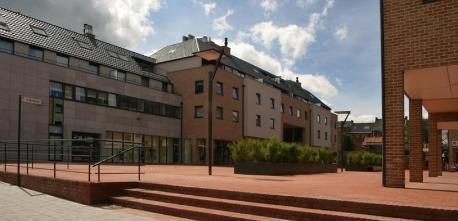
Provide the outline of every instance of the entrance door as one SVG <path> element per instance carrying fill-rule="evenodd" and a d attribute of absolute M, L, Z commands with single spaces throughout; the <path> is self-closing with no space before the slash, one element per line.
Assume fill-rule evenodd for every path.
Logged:
<path fill-rule="evenodd" d="M 92 155 L 91 162 L 95 162 L 100 160 L 100 146 L 99 141 L 94 141 L 95 139 L 99 139 L 100 135 L 99 134 L 79 132 L 73 132 L 72 135 L 72 139 L 86 140 L 88 141 L 73 141 L 72 144 L 72 161 L 81 162 L 87 162 L 89 158 L 91 152 L 92 152 Z M 93 150 L 90 152 L 89 150 Z"/>
<path fill-rule="evenodd" d="M 228 165 L 232 164 L 231 154 L 229 146 L 229 142 L 225 141 L 223 141 L 215 140 L 214 163 L 216 165 Z"/>

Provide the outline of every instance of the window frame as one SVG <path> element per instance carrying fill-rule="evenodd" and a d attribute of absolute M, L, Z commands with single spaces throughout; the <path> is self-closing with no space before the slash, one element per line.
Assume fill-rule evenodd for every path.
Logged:
<path fill-rule="evenodd" d="M 275 99 L 274 98 L 270 98 L 270 109 L 275 109 Z"/>
<path fill-rule="evenodd" d="M 224 118 L 224 108 L 220 106 L 217 106 L 216 109 L 216 119 L 221 120 L 225 119 Z"/>
<path fill-rule="evenodd" d="M 270 129 L 275 129 L 275 118 L 270 118 Z"/>
<path fill-rule="evenodd" d="M 224 96 L 222 95 L 224 95 L 224 86 L 222 82 L 217 81 L 216 84 L 215 91 L 216 95 Z"/>
<path fill-rule="evenodd" d="M 232 87 L 232 97 L 234 100 L 238 100 L 240 99 L 239 96 L 239 91 L 238 87 Z"/>
<path fill-rule="evenodd" d="M 256 93 L 255 97 L 256 96 L 255 100 L 256 98 L 256 103 L 257 105 L 261 105 L 261 94 L 260 93 Z"/>
<path fill-rule="evenodd" d="M 36 60 L 43 61 L 44 59 L 44 49 L 38 47 L 30 46 L 29 45 L 28 56 L 28 57 L 33 59 Z M 33 55 L 32 54 L 33 51 L 36 51 L 41 52 L 41 57 L 40 57 Z"/>
<path fill-rule="evenodd" d="M 232 122 L 234 123 L 238 123 L 239 121 L 239 112 L 237 110 L 233 110 L 232 113 Z"/>
<path fill-rule="evenodd" d="M 204 109 L 203 105 L 196 105 L 198 106 L 194 106 L 194 118 L 195 118 L 199 119 L 204 117 L 205 113 L 204 114 Z M 198 115 L 198 110 L 201 110 L 202 114 L 200 115 Z"/>
<path fill-rule="evenodd" d="M 197 94 L 203 94 L 204 92 L 204 81 L 202 80 L 198 80 L 194 82 L 194 93 Z"/>
<path fill-rule="evenodd" d="M 70 57 L 64 54 L 58 53 L 56 53 L 56 64 L 63 67 L 69 67 Z M 65 64 L 64 62 L 59 62 L 59 58 L 65 58 L 66 60 Z"/>
<path fill-rule="evenodd" d="M 257 114 L 256 115 L 256 120 L 255 118 L 256 123 L 256 127 L 261 127 L 261 115 Z"/>
<path fill-rule="evenodd" d="M 0 42 L 4 42 L 5 44 L 6 46 L 6 44 L 11 45 L 11 49 L 10 50 L 2 47 L 0 47 L 0 52 L 8 53 L 9 54 L 13 54 L 14 52 L 14 41 L 8 40 L 10 39 L 0 38 Z"/>

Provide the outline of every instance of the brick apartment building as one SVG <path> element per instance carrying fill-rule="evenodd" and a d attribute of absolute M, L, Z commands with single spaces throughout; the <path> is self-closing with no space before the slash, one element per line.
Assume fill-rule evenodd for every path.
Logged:
<path fill-rule="evenodd" d="M 353 150 L 361 150 L 375 152 L 382 152 L 382 140 L 383 130 L 382 119 L 376 118 L 374 122 L 366 123 L 357 123 L 353 121 L 348 121 L 344 126 L 344 134 L 349 136 L 351 144 Z M 339 121 L 338 126 L 340 130 L 340 122 Z"/>
<path fill-rule="evenodd" d="M 18 95 L 39 99 L 43 102 L 40 106 L 24 103 L 22 114 L 22 140 L 93 138 L 120 141 L 112 145 L 108 142 L 101 143 L 102 146 L 114 146 L 101 153 L 93 154 L 109 156 L 119 151 L 121 147 L 120 142 L 144 142 L 153 148 L 145 151 L 150 154 L 144 159 L 148 162 L 161 163 L 171 163 L 180 161 L 173 152 L 178 152 L 181 129 L 180 110 L 182 98 L 173 93 L 172 85 L 166 76 L 153 72 L 155 60 L 142 55 L 96 39 L 90 26 L 85 25 L 83 35 L 15 12 L 0 8 L 0 76 L 1 80 L 0 93 L 0 140 L 17 140 L 18 120 Z M 76 155 L 87 155 L 88 150 L 65 149 L 59 144 L 56 160 L 66 160 L 68 156 L 74 161 L 83 160 Z M 44 159 L 51 158 L 51 153 L 49 156 L 37 155 Z"/>
<path fill-rule="evenodd" d="M 435 177 L 442 175 L 442 167 L 441 130 L 448 129 L 458 129 L 458 22 L 458 1 L 452 0 L 381 0 L 382 39 L 382 81 L 384 133 L 384 166 L 383 185 L 389 187 L 405 187 L 405 181 L 404 161 L 405 157 L 403 134 L 404 130 L 404 94 L 409 98 L 409 158 L 410 182 L 423 182 L 422 166 L 423 162 L 422 121 L 422 106 L 429 113 L 429 150 L 428 154 L 429 176 Z"/>
<path fill-rule="evenodd" d="M 214 126 L 215 147 L 214 154 L 215 164 L 224 163 L 230 160 L 228 144 L 243 137 L 259 138 L 263 139 L 275 136 L 289 142 L 296 142 L 316 146 L 322 146 L 337 151 L 336 115 L 331 112 L 330 108 L 309 92 L 301 87 L 300 82 L 296 81 L 285 80 L 239 58 L 230 54 L 230 48 L 226 48 L 226 56 L 222 57 L 221 65 L 215 78 L 215 91 L 213 96 L 215 103 L 213 110 L 217 116 Z M 158 62 L 158 68 L 165 70 L 173 84 L 177 94 L 183 96 L 183 122 L 191 122 L 182 129 L 186 147 L 202 156 L 197 160 L 192 160 L 193 163 L 204 162 L 205 146 L 208 141 L 206 109 L 208 94 L 208 73 L 215 64 L 205 60 L 195 54 L 200 51 L 219 47 L 207 37 L 197 38 L 192 35 L 183 36 L 181 42 L 164 47 L 151 56 Z"/>
<path fill-rule="evenodd" d="M 208 162 L 207 106 L 208 90 L 208 74 L 214 67 L 214 62 L 204 60 L 193 53 L 200 51 L 220 47 L 206 38 L 184 37 L 183 42 L 162 48 L 151 58 L 96 39 L 90 25 L 85 25 L 83 35 L 15 12 L 0 8 L 0 70 L 3 80 L 0 97 L 0 125 L 0 140 L 17 140 L 18 108 L 18 95 L 42 100 L 41 106 L 25 104 L 23 109 L 22 140 L 89 138 L 101 139 L 93 155 L 101 158 L 110 156 L 123 150 L 126 143 L 140 143 L 147 147 L 140 155 L 147 163 L 169 164 L 173 163 L 202 164 Z M 229 144 L 244 137 L 261 138 L 278 137 L 286 141 L 326 147 L 337 151 L 336 129 L 335 124 L 337 117 L 330 108 L 309 92 L 303 89 L 299 82 L 283 79 L 230 54 L 230 48 L 225 48 L 228 55 L 224 57 L 214 81 L 214 117 L 213 124 L 214 164 L 231 164 Z M 77 155 L 87 155 L 88 151 L 60 148 L 58 152 L 59 160 L 84 160 Z"/>

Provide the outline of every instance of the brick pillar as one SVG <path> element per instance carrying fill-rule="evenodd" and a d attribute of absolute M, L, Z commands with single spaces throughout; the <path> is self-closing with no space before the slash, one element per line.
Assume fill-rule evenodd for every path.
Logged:
<path fill-rule="evenodd" d="M 422 135 L 422 101 L 419 99 L 412 99 L 409 103 L 409 150 L 410 155 L 409 160 L 410 182 L 423 182 L 423 154 L 422 150 L 423 146 Z"/>
<path fill-rule="evenodd" d="M 437 174 L 438 176 L 442 176 L 442 155 L 443 151 L 442 144 L 442 130 L 438 130 L 436 131 L 437 133 L 436 138 L 437 144 L 436 149 L 437 147 Z"/>
<path fill-rule="evenodd" d="M 436 120 L 432 119 L 432 117 L 430 113 L 428 121 L 429 125 L 428 134 L 429 138 L 428 139 L 428 150 L 429 148 L 428 157 L 428 163 L 429 177 L 437 177 L 437 165 L 438 167 L 437 158 L 437 134 L 436 130 L 437 124 Z"/>
<path fill-rule="evenodd" d="M 383 76 L 383 113 L 384 129 L 383 164 L 384 168 L 383 179 L 383 185 L 386 187 L 392 187 L 405 188 L 404 138 L 404 81 L 403 72 L 387 68 Z"/>

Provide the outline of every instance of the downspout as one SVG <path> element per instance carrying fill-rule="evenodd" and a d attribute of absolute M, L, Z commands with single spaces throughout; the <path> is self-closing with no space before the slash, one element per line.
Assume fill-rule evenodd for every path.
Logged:
<path fill-rule="evenodd" d="M 385 133 L 386 135 L 385 116 L 385 65 L 384 52 L 385 54 L 384 45 L 384 18 L 383 9 L 384 1 L 380 0 L 380 19 L 381 49 L 381 75 L 382 85 L 381 83 L 382 89 L 382 128 L 383 126 L 382 133 L 383 140 L 382 145 L 382 171 L 383 169 L 382 180 L 383 186 L 386 186 L 386 151 L 385 146 L 386 142 L 386 138 Z"/>
<path fill-rule="evenodd" d="M 180 105 L 180 144 L 181 154 L 180 158 L 181 158 L 180 160 L 183 165 L 184 162 L 183 157 L 185 153 L 184 147 L 183 136 L 183 102 L 181 102 Z"/>
<path fill-rule="evenodd" d="M 242 116 L 241 118 L 242 122 L 242 138 L 246 137 L 245 136 L 245 84 L 243 84 L 242 87 Z"/>

